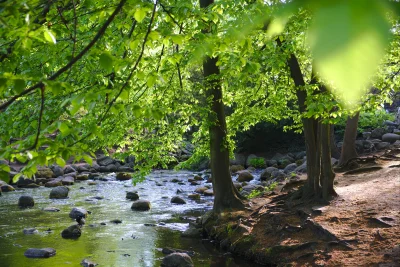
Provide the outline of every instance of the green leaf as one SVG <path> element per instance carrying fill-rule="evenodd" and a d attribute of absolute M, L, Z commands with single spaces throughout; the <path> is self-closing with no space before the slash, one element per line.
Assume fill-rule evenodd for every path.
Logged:
<path fill-rule="evenodd" d="M 25 87 L 25 81 L 22 79 L 17 79 L 15 80 L 14 81 L 14 89 L 17 94 L 19 94 L 24 91 Z"/>
<path fill-rule="evenodd" d="M 0 78 L 0 90 L 6 87 L 7 83 L 7 79 L 5 78 Z"/>
<path fill-rule="evenodd" d="M 9 165 L 4 164 L 0 164 L 0 170 L 7 172 L 10 172 L 11 170 Z"/>
<path fill-rule="evenodd" d="M 88 164 L 92 165 L 93 161 L 91 157 L 85 154 L 84 156 L 83 154 L 83 158 Z"/>
<path fill-rule="evenodd" d="M 44 32 L 44 36 L 45 40 L 49 42 L 50 43 L 56 44 L 56 39 L 54 33 L 49 30 L 45 30 Z"/>
<path fill-rule="evenodd" d="M 152 87 L 156 82 L 157 76 L 153 74 L 151 74 L 147 77 L 149 78 L 147 79 L 146 83 L 148 87 Z"/>
<path fill-rule="evenodd" d="M 143 8 L 139 8 L 135 10 L 134 17 L 139 23 L 143 21 L 146 16 L 147 10 L 148 9 Z"/>
<path fill-rule="evenodd" d="M 346 104 L 352 105 L 357 104 L 361 96 L 366 90 L 370 86 L 371 78 L 376 72 L 378 65 L 384 54 L 389 41 L 390 26 L 386 18 L 386 13 L 382 1 L 368 0 L 354 0 L 350 1 L 331 1 L 326 2 L 316 10 L 313 23 L 310 29 L 308 40 L 315 60 L 315 66 L 319 74 L 340 98 L 346 100 Z"/>
<path fill-rule="evenodd" d="M 108 72 L 110 72 L 112 71 L 113 63 L 113 59 L 111 55 L 107 52 L 102 53 L 99 58 L 99 63 L 102 68 Z"/>
<path fill-rule="evenodd" d="M 45 155 L 39 155 L 36 159 L 37 162 L 41 165 L 45 165 L 47 164 L 47 160 Z"/>
<path fill-rule="evenodd" d="M 182 45 L 183 44 L 184 36 L 182 35 L 171 35 L 171 38 L 173 42 L 179 45 Z"/>
<path fill-rule="evenodd" d="M 65 160 L 63 159 L 64 158 L 58 157 L 56 158 L 56 162 L 59 166 L 64 167 L 66 164 Z"/>
<path fill-rule="evenodd" d="M 69 134 L 71 130 L 68 125 L 64 122 L 60 122 L 58 128 L 61 132 L 63 135 L 67 135 Z"/>

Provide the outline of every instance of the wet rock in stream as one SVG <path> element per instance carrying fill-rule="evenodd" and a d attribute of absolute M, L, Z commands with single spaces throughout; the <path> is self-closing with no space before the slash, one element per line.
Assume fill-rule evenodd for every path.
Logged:
<path fill-rule="evenodd" d="M 33 207 L 34 205 L 34 201 L 33 197 L 25 195 L 19 198 L 18 205 L 21 208 L 26 208 Z"/>
<path fill-rule="evenodd" d="M 173 198 L 172 196 L 171 203 L 176 204 L 186 204 L 186 201 L 180 197 L 176 196 L 174 196 Z"/>
<path fill-rule="evenodd" d="M 161 267 L 193 267 L 194 265 L 191 258 L 188 254 L 184 253 L 173 253 L 171 254 L 170 254 L 165 257 L 164 258 L 161 264 Z"/>
<path fill-rule="evenodd" d="M 68 188 L 64 186 L 59 186 L 54 188 L 53 188 L 50 193 L 50 199 L 63 199 L 68 198 L 69 188 Z"/>
<path fill-rule="evenodd" d="M 69 214 L 69 217 L 72 219 L 82 218 L 86 218 L 88 214 L 88 211 L 86 209 L 77 207 L 74 207 Z"/>
<path fill-rule="evenodd" d="M 62 231 L 61 236 L 64 238 L 76 238 L 80 237 L 82 232 L 81 231 L 81 227 L 78 225 L 72 225 Z"/>
<path fill-rule="evenodd" d="M 138 201 L 134 201 L 131 207 L 132 210 L 142 211 L 146 211 L 150 210 L 151 206 L 150 202 L 146 200 L 136 200 Z"/>
<path fill-rule="evenodd" d="M 24 255 L 29 258 L 48 258 L 55 255 L 56 254 L 56 250 L 52 248 L 44 248 L 40 249 L 34 248 L 29 248 L 29 249 L 25 251 Z"/>
<path fill-rule="evenodd" d="M 132 200 L 138 200 L 139 198 L 139 196 L 137 192 L 127 192 L 126 194 L 126 198 Z"/>

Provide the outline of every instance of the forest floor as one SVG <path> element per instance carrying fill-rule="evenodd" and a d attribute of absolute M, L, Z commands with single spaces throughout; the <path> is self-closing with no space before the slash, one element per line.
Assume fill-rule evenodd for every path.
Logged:
<path fill-rule="evenodd" d="M 225 225 L 223 229 L 235 229 L 226 235 L 216 233 L 216 239 L 220 239 L 222 248 L 223 240 L 227 236 L 230 243 L 230 251 L 261 263 L 271 263 L 275 265 L 308 266 L 400 266 L 400 150 L 383 155 L 375 155 L 367 160 L 360 160 L 360 167 L 355 171 L 336 174 L 335 187 L 338 196 L 328 204 L 305 203 L 300 199 L 294 200 L 289 197 L 304 183 L 306 176 L 302 177 L 298 180 L 291 181 L 277 189 L 278 192 L 251 200 L 251 209 L 231 214 L 225 219 L 219 218 L 218 225 Z"/>

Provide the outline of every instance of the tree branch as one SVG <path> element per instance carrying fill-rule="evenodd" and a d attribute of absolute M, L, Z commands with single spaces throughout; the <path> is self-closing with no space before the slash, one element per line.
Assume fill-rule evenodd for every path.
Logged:
<path fill-rule="evenodd" d="M 89 44 L 75 57 L 66 65 L 60 69 L 46 80 L 54 80 L 70 68 L 87 53 L 102 36 L 117 14 L 120 11 L 127 0 L 122 0 L 117 7 L 108 19 L 103 25 Z M 42 80 L 34 85 L 26 89 L 19 94 L 14 96 L 9 100 L 1 105 L 0 106 L 0 112 L 3 111 L 16 100 L 21 97 L 29 93 L 38 88 L 41 88 L 44 84 Z"/>

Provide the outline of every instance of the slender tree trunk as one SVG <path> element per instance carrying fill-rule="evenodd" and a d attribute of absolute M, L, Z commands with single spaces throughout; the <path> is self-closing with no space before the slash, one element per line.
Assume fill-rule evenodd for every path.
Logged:
<path fill-rule="evenodd" d="M 334 131 L 334 124 L 330 125 L 330 135 L 331 153 L 331 157 L 336 158 L 334 159 L 339 159 L 341 154 L 339 149 L 336 144 L 335 136 Z"/>
<path fill-rule="evenodd" d="M 330 132 L 332 129 L 331 125 L 327 124 L 320 124 L 321 144 L 321 171 L 322 199 L 329 201 L 331 197 L 337 195 L 333 187 L 335 175 L 332 169 L 331 159 L 330 136 L 331 136 Z"/>
<path fill-rule="evenodd" d="M 206 57 L 203 62 L 203 68 L 205 81 L 207 88 L 207 96 L 211 97 L 211 111 L 209 117 L 210 154 L 212 178 L 214 197 L 214 203 L 213 210 L 218 213 L 225 210 L 236 209 L 240 209 L 244 208 L 244 203 L 240 200 L 240 196 L 233 184 L 229 168 L 229 149 L 227 139 L 227 130 L 224 109 L 222 90 L 218 76 L 220 73 L 218 66 L 216 64 L 218 60 L 217 58 Z M 202 9 L 213 3 L 213 0 L 200 0 L 200 5 Z"/>
<path fill-rule="evenodd" d="M 351 159 L 359 157 L 358 156 L 358 154 L 356 150 L 356 146 L 355 143 L 357 135 L 357 131 L 359 116 L 359 112 L 358 112 L 352 117 L 348 117 L 346 124 L 345 132 L 344 137 L 341 154 L 338 165 L 340 166 L 338 167 L 345 167 Z"/>

